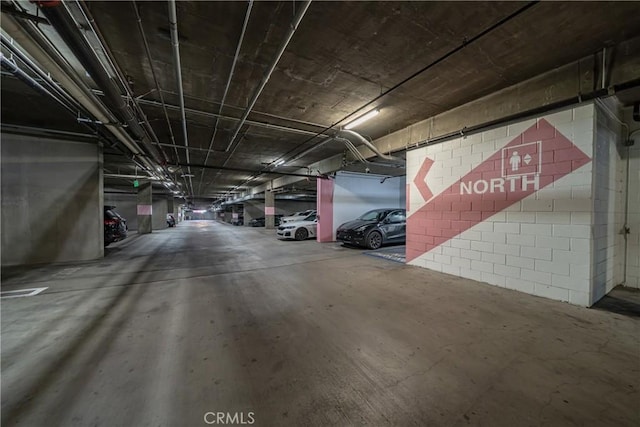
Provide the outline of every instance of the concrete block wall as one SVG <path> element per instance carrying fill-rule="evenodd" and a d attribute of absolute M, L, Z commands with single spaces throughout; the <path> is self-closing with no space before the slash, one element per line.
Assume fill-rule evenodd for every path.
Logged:
<path fill-rule="evenodd" d="M 2 266 L 91 260 L 101 258 L 104 254 L 104 237 L 102 203 L 103 183 L 101 169 L 102 158 L 101 149 L 94 143 L 68 141 L 2 133 L 0 141 L 1 149 L 1 216 Z"/>
<path fill-rule="evenodd" d="M 407 205 L 409 209 L 407 227 L 407 263 L 549 298 L 585 306 L 592 304 L 591 277 L 592 165 L 595 111 L 594 106 L 590 104 L 501 127 L 408 152 L 407 157 Z"/>

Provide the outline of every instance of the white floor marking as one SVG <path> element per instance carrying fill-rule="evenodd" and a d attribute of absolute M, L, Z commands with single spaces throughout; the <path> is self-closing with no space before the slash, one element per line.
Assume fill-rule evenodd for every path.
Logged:
<path fill-rule="evenodd" d="M 47 287 L 43 287 L 41 288 L 35 288 L 18 290 L 8 291 L 4 291 L 0 292 L 0 299 L 14 298 L 27 297 L 34 296 L 49 288 Z"/>

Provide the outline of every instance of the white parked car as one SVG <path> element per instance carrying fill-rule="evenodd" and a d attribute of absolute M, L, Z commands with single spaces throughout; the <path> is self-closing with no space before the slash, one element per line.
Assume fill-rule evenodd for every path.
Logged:
<path fill-rule="evenodd" d="M 305 217 L 301 220 L 285 223 L 281 223 L 276 232 L 279 239 L 286 239 L 305 240 L 311 237 L 316 237 L 317 225 L 317 216 L 315 212 Z"/>
<path fill-rule="evenodd" d="M 296 221 L 300 221 L 312 214 L 316 214 L 316 210 L 307 210 L 305 211 L 297 212 L 289 216 L 282 217 L 280 220 L 280 224 Z"/>

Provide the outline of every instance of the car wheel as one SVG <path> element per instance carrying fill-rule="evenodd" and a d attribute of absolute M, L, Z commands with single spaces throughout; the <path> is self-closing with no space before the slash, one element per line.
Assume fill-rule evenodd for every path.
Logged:
<path fill-rule="evenodd" d="M 382 237 L 380 233 L 376 231 L 371 231 L 367 237 L 367 247 L 371 249 L 378 249 L 381 247 L 382 243 Z"/>
<path fill-rule="evenodd" d="M 295 235 L 295 239 L 299 241 L 306 240 L 308 237 L 308 232 L 306 228 L 300 228 L 296 230 Z"/>

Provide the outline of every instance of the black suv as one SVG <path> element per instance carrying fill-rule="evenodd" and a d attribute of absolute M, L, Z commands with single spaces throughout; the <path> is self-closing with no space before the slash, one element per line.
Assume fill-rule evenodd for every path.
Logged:
<path fill-rule="evenodd" d="M 377 249 L 386 243 L 404 243 L 406 238 L 406 213 L 405 209 L 393 208 L 386 208 L 369 211 L 352 221 L 343 224 L 338 227 L 336 235 L 336 239 L 346 244 L 349 244 L 367 247 L 371 249 Z"/>

